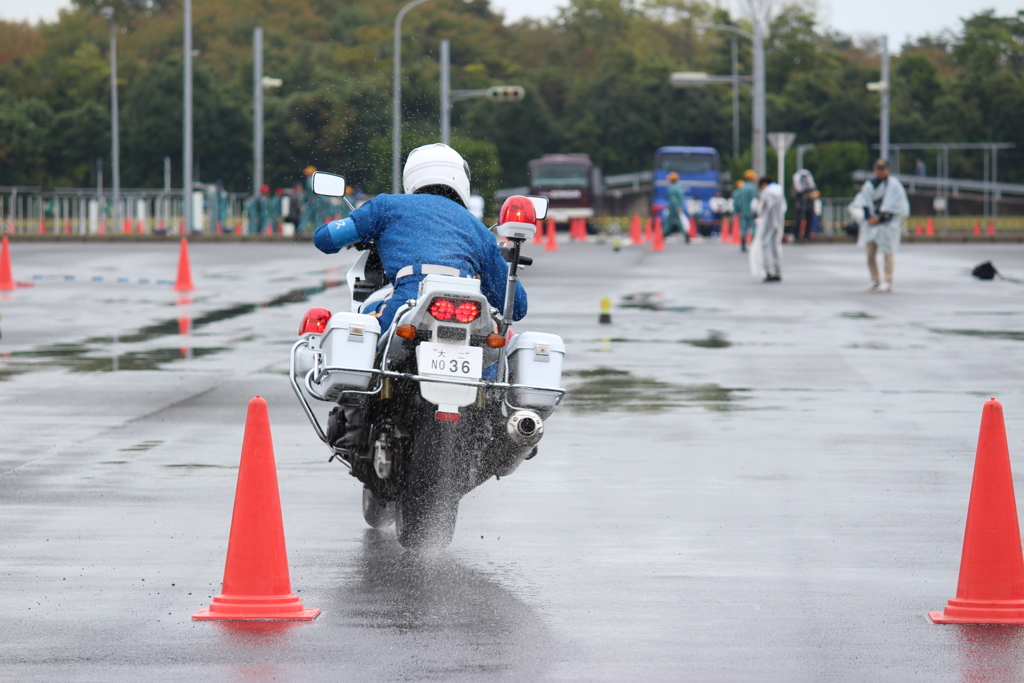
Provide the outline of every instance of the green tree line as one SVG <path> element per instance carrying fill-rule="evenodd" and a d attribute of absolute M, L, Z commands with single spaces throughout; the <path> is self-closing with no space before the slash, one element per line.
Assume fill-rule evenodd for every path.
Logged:
<path fill-rule="evenodd" d="M 526 184 L 526 161 L 548 152 L 587 152 L 608 175 L 649 168 L 655 148 L 671 144 L 716 146 L 735 176 L 749 165 L 750 98 L 745 90 L 741 97 L 741 154 L 733 158 L 731 92 L 727 86 L 675 90 L 667 79 L 675 69 L 730 73 L 730 35 L 694 30 L 698 22 L 732 23 L 749 29 L 747 21 L 705 4 L 683 0 L 572 0 L 556 19 L 506 24 L 485 0 L 431 0 L 406 16 L 403 33 L 403 149 L 439 139 L 439 41 L 451 40 L 452 88 L 481 88 L 500 83 L 522 84 L 528 93 L 522 102 L 465 101 L 453 106 L 453 145 L 470 159 L 476 188 L 487 193 L 498 187 Z M 404 0 L 193 0 L 195 155 L 201 180 L 223 179 L 229 190 L 248 191 L 252 173 L 252 28 L 264 27 L 265 74 L 282 79 L 283 86 L 265 91 L 266 182 L 281 187 L 293 182 L 307 165 L 339 172 L 370 193 L 390 188 L 392 23 Z M 171 157 L 173 185 L 181 183 L 182 73 L 182 8 L 180 0 L 78 0 L 54 22 L 31 25 L 0 21 L 0 185 L 82 186 L 95 183 L 95 159 L 104 157 L 108 179 L 110 145 L 108 23 L 97 11 L 106 4 L 116 8 L 123 187 L 161 187 L 164 157 Z M 1018 147 L 1000 156 L 1000 179 L 1024 183 L 1024 11 L 1005 18 L 988 11 L 969 17 L 952 31 L 907 42 L 892 61 L 892 141 L 897 142 L 954 141 L 1010 141 Z M 827 195 L 850 195 L 850 171 L 869 166 L 878 129 L 878 95 L 867 91 L 864 84 L 880 79 L 878 47 L 823 28 L 805 6 L 788 4 L 771 19 L 766 47 L 768 129 L 796 131 L 799 143 L 816 143 L 805 159 Z M 982 177 L 981 153 L 955 155 L 950 173 L 955 176 Z M 751 74 L 751 49 L 740 41 L 740 73 Z M 923 156 L 932 171 L 935 158 Z"/>

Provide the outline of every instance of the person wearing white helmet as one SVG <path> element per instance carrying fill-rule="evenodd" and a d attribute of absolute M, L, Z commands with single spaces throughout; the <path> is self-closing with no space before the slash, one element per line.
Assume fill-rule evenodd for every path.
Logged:
<path fill-rule="evenodd" d="M 417 297 L 419 283 L 427 274 L 445 274 L 480 278 L 482 292 L 494 308 L 503 309 L 508 268 L 495 238 L 487 228 L 467 210 L 470 194 L 470 170 L 464 159 L 451 147 L 438 143 L 419 147 L 410 152 L 404 168 L 403 179 L 404 195 L 381 194 L 352 212 L 347 218 L 322 225 L 314 234 L 314 245 L 329 255 L 358 243 L 372 243 L 376 247 L 389 282 L 396 287 L 389 299 L 364 312 L 377 316 L 383 330 L 389 329 L 399 304 Z M 516 292 L 513 315 L 514 320 L 521 320 L 527 313 L 527 293 L 519 282 Z"/>

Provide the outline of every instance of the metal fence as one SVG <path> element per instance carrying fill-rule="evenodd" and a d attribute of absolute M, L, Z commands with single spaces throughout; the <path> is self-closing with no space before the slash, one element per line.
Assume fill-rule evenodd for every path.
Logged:
<path fill-rule="evenodd" d="M 122 234 L 180 234 L 184 231 L 183 200 L 181 190 L 122 189 L 116 206 L 110 189 L 59 188 L 44 192 L 39 187 L 13 186 L 0 187 L 0 221 L 6 234 L 50 234 L 87 235 Z M 215 198 L 211 188 L 194 191 L 193 206 L 193 233 L 235 232 L 243 221 L 245 204 L 249 195 L 242 193 L 229 193 L 226 221 L 218 220 Z"/>

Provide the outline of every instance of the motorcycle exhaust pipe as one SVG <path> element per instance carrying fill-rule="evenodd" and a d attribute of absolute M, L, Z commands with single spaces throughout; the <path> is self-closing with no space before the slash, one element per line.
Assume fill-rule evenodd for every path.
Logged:
<path fill-rule="evenodd" d="M 530 410 L 518 410 L 511 415 L 507 423 L 507 433 L 511 440 L 518 445 L 526 447 L 531 447 L 535 445 L 541 440 L 544 430 L 543 422 L 538 413 Z"/>

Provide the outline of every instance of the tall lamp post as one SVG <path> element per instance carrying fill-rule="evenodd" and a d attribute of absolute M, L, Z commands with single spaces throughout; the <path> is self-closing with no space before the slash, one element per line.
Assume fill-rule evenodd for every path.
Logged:
<path fill-rule="evenodd" d="M 193 153 L 192 100 L 192 0 L 184 0 L 184 79 L 183 88 L 184 92 L 183 115 L 183 213 L 185 233 L 191 234 L 193 227 L 192 202 Z"/>
<path fill-rule="evenodd" d="M 765 97 L 766 93 L 763 38 L 760 18 L 754 17 L 753 34 L 735 26 L 720 24 L 702 23 L 696 25 L 697 31 L 712 30 L 721 30 L 733 33 L 733 75 L 730 81 L 733 85 L 734 119 L 734 130 L 738 129 L 738 87 L 743 79 L 737 74 L 737 49 L 735 36 L 740 36 L 751 40 L 753 52 L 753 67 L 752 90 L 753 99 L 752 126 L 752 169 L 761 176 L 765 174 L 766 132 Z M 735 141 L 737 135 L 734 131 L 734 144 L 738 150 L 738 145 Z M 717 80 L 719 83 L 728 81 Z"/>
<path fill-rule="evenodd" d="M 890 118 L 889 56 L 887 35 L 882 35 L 881 40 L 881 81 L 867 83 L 867 90 L 880 93 L 880 120 L 879 143 L 880 158 L 889 161 L 890 143 L 890 132 L 889 128 Z"/>
<path fill-rule="evenodd" d="M 113 194 L 114 224 L 115 229 L 120 228 L 120 180 L 119 157 L 119 113 L 117 79 L 116 25 L 114 20 L 115 12 L 114 7 L 106 6 L 100 9 L 101 15 L 108 19 L 110 32 L 110 77 L 111 137 L 112 183 Z"/>
<path fill-rule="evenodd" d="M 401 24 L 404 17 L 409 11 L 429 0 L 413 0 L 401 8 L 396 16 L 394 24 L 393 71 L 393 135 L 392 194 L 398 194 L 400 187 L 401 133 Z"/>

